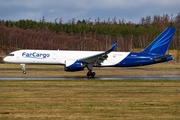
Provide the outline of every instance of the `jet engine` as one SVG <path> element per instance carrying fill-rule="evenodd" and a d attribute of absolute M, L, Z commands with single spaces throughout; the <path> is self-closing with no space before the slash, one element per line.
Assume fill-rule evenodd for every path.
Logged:
<path fill-rule="evenodd" d="M 84 66 L 83 65 L 80 61 L 76 60 L 66 60 L 65 62 L 65 66 L 64 70 L 67 71 L 71 71 L 69 72 L 73 71 L 71 72 L 75 71 L 79 71 L 84 70 Z"/>

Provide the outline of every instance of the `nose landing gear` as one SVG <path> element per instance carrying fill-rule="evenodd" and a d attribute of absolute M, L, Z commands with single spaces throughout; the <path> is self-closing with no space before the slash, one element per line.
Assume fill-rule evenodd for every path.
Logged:
<path fill-rule="evenodd" d="M 23 67 L 22 68 L 23 74 L 26 74 L 26 71 L 25 64 L 21 64 L 19 65 Z"/>

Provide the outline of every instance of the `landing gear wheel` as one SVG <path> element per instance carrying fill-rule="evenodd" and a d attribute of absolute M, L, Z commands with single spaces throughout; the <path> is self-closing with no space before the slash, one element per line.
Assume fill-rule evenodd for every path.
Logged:
<path fill-rule="evenodd" d="M 26 74 L 26 71 L 23 71 L 23 74 Z"/>
<path fill-rule="evenodd" d="M 94 78 L 95 74 L 95 72 L 92 72 L 91 75 L 92 78 Z"/>
<path fill-rule="evenodd" d="M 87 75 L 87 77 L 90 77 L 91 76 L 91 72 L 88 72 Z"/>
<path fill-rule="evenodd" d="M 88 72 L 87 75 L 87 77 L 91 77 L 94 78 L 95 74 L 95 72 Z"/>
<path fill-rule="evenodd" d="M 91 64 L 87 64 L 87 66 L 86 66 L 88 70 L 87 77 L 91 77 L 94 78 L 95 74 L 95 72 L 92 72 L 92 69 L 93 65 Z"/>

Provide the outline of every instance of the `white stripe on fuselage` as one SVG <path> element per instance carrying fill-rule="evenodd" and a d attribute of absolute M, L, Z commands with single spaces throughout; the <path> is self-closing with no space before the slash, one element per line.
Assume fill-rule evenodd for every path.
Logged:
<path fill-rule="evenodd" d="M 14 63 L 27 64 L 27 63 L 29 64 L 33 63 L 34 64 L 65 64 L 65 61 L 68 60 L 78 60 L 80 59 L 89 57 L 103 52 L 105 51 L 77 51 L 53 50 L 19 50 L 11 53 L 9 53 L 15 55 L 13 56 L 7 56 L 5 59 L 6 62 Z M 130 52 L 112 52 L 108 54 L 108 58 L 100 65 L 104 66 L 111 66 L 116 64 L 120 62 L 129 55 Z"/>

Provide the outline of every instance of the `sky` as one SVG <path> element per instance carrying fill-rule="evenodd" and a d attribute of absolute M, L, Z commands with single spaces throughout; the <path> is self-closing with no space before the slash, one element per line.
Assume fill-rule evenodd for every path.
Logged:
<path fill-rule="evenodd" d="M 46 22 L 54 22 L 56 18 L 58 22 L 59 21 L 61 17 L 63 23 L 67 23 L 70 20 L 75 19 L 76 23 L 79 20 L 89 20 L 93 22 L 99 18 L 101 22 L 102 21 L 107 21 L 110 17 L 111 21 L 112 19 L 116 18 L 117 21 L 124 19 L 126 23 L 127 22 L 139 23 L 141 18 L 148 16 L 160 15 L 161 16 L 165 14 L 176 16 L 180 13 L 180 0 L 0 0 L 0 20 L 8 20 L 17 21 L 22 19 L 26 20 L 26 19 L 38 21 L 42 20 L 43 16 L 44 16 Z"/>

